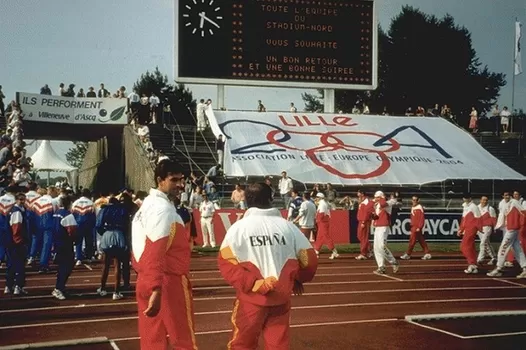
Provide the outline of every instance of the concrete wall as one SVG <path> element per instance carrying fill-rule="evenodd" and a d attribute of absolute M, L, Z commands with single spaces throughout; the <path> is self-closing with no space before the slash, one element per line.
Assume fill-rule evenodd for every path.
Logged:
<path fill-rule="evenodd" d="M 81 168 L 79 171 L 79 185 L 89 189 L 101 192 L 114 192 L 120 190 L 124 185 L 124 151 L 122 146 L 123 142 L 122 129 L 120 132 L 111 134 L 95 142 L 90 142 Z"/>
<path fill-rule="evenodd" d="M 106 139 L 104 138 L 94 142 L 90 142 L 83 162 L 81 167 L 79 171 L 79 186 L 91 189 L 95 189 L 96 182 L 99 169 L 100 165 L 107 159 L 107 146 Z"/>
<path fill-rule="evenodd" d="M 147 155 L 136 134 L 130 126 L 125 126 L 123 137 L 124 161 L 124 180 L 125 186 L 136 191 L 149 191 L 149 189 L 155 186 L 154 177 L 154 170 L 151 164 L 148 160 Z"/>

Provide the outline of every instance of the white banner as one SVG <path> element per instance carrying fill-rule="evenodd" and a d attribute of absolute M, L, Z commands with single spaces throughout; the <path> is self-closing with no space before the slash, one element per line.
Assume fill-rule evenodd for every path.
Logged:
<path fill-rule="evenodd" d="M 17 98 L 24 115 L 24 120 L 28 121 L 58 123 L 79 124 L 127 124 L 128 119 L 126 113 L 127 103 L 127 99 L 105 98 L 82 98 L 66 97 L 25 93 L 17 93 Z"/>
<path fill-rule="evenodd" d="M 278 175 L 285 170 L 291 178 L 304 183 L 327 183 L 351 185 L 366 184 L 403 185 L 416 185 L 453 179 L 481 179 L 522 180 L 526 178 L 499 161 L 481 146 L 470 134 L 441 118 L 423 117 L 404 117 L 361 115 L 307 114 L 206 111 L 215 135 L 222 134 L 227 137 L 224 165 L 225 174 L 232 176 L 253 176 Z"/>

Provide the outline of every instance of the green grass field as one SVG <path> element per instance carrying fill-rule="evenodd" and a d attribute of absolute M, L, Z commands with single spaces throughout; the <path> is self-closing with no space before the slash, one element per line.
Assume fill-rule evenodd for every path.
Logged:
<path fill-rule="evenodd" d="M 460 253 L 460 242 L 456 242 L 438 243 L 432 242 L 428 244 L 431 254 L 436 253 Z M 339 253 L 359 254 L 359 243 L 352 244 L 338 245 L 336 246 Z M 409 242 L 392 242 L 394 243 L 388 243 L 389 248 L 397 257 L 399 253 L 403 253 L 407 248 Z M 215 248 L 198 248 L 199 252 L 205 255 L 215 255 L 219 250 L 218 246 Z M 418 244 L 415 248 L 414 253 L 418 254 L 422 252 L 420 247 Z M 499 247 L 499 243 L 491 243 L 497 252 Z M 320 251 L 323 253 L 329 253 L 328 249 L 325 247 Z M 478 252 L 478 240 L 475 244 Z"/>

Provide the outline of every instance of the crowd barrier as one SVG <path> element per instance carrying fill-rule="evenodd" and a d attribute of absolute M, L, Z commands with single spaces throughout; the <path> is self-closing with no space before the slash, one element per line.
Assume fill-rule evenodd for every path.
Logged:
<path fill-rule="evenodd" d="M 330 232 L 335 244 L 348 244 L 350 241 L 350 227 L 349 212 L 344 210 L 335 210 L 331 212 L 331 219 Z M 231 225 L 241 218 L 245 211 L 232 209 L 220 209 L 215 212 L 213 223 L 216 240 L 216 244 L 219 246 L 223 240 L 227 230 L 231 227 Z M 202 245 L 202 233 L 200 225 L 196 224 L 197 236 L 196 242 L 198 245 Z M 194 208 L 193 216 L 196 223 L 200 222 L 200 214 L 198 210 Z M 286 218 L 288 210 L 282 210 L 281 213 Z"/>
<path fill-rule="evenodd" d="M 462 239 L 457 235 L 463 213 L 456 211 L 448 212 L 426 212 L 425 216 L 426 222 L 423 230 L 426 241 L 431 242 L 458 242 Z M 330 232 L 335 244 L 339 244 L 358 243 L 356 228 L 357 228 L 356 212 L 344 210 L 331 210 Z M 216 244 L 220 245 L 226 233 L 230 226 L 242 217 L 244 210 L 226 209 L 216 210 L 213 222 L 216 240 Z M 408 242 L 410 234 L 410 212 L 400 212 L 397 217 L 391 231 L 388 240 L 394 242 Z M 502 239 L 502 234 L 499 230 L 491 235 L 491 242 L 500 242 Z M 196 225 L 198 237 L 196 240 L 197 244 L 202 244 L 202 234 L 200 225 Z M 195 222 L 200 222 L 200 216 L 199 211 L 195 209 L 193 213 Z M 287 217 L 287 210 L 281 210 L 283 217 Z"/>

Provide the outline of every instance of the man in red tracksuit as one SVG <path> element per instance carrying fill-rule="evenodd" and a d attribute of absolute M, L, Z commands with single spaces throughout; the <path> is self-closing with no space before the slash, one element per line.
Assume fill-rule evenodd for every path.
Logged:
<path fill-rule="evenodd" d="M 134 267 L 138 274 L 136 286 L 136 296 L 138 307 L 138 320 L 141 349 L 154 350 L 167 348 L 167 334 L 174 349 L 193 350 L 197 349 L 195 336 L 192 291 L 189 279 L 190 258 L 191 252 L 184 224 L 170 198 L 175 198 L 184 184 L 184 177 L 179 165 L 169 160 L 162 160 L 155 168 L 156 189 L 151 189 L 134 218 L 132 224 L 132 256 Z"/>
<path fill-rule="evenodd" d="M 400 258 L 404 260 L 409 260 L 416 244 L 418 242 L 424 251 L 424 255 L 421 260 L 427 260 L 431 259 L 431 255 L 427 244 L 423 235 L 423 230 L 425 222 L 425 214 L 422 206 L 419 202 L 419 198 L 416 196 L 412 196 L 411 221 L 411 230 L 409 244 L 407 252 Z"/>
<path fill-rule="evenodd" d="M 218 261 L 221 274 L 226 281 L 235 288 L 237 294 L 232 315 L 233 334 L 227 348 L 233 350 L 257 350 L 260 335 L 263 335 L 266 349 L 279 350 L 290 350 L 290 326 L 291 294 L 301 295 L 303 291 L 303 283 L 312 280 L 317 270 L 318 260 L 314 250 L 305 235 L 292 223 L 283 218 L 279 210 L 271 206 L 272 190 L 267 184 L 261 183 L 248 186 L 245 191 L 246 202 L 249 208 L 245 213 L 243 218 L 234 223 L 227 232 L 221 246 Z"/>
<path fill-rule="evenodd" d="M 369 239 L 371 227 L 371 217 L 374 210 L 374 202 L 368 198 L 365 192 L 359 189 L 357 192 L 359 203 L 357 214 L 358 227 L 357 228 L 357 237 L 360 242 L 360 255 L 354 259 L 360 260 L 364 260 L 372 256 L 371 245 Z"/>
<path fill-rule="evenodd" d="M 467 274 L 474 274 L 478 273 L 477 260 L 477 254 L 475 246 L 475 241 L 478 232 L 482 231 L 482 224 L 481 215 L 478 206 L 473 202 L 470 194 L 464 194 L 463 198 L 464 202 L 463 207 L 463 213 L 458 235 L 460 237 L 462 237 L 461 246 L 460 248 L 468 263 L 468 268 L 463 271 Z"/>

